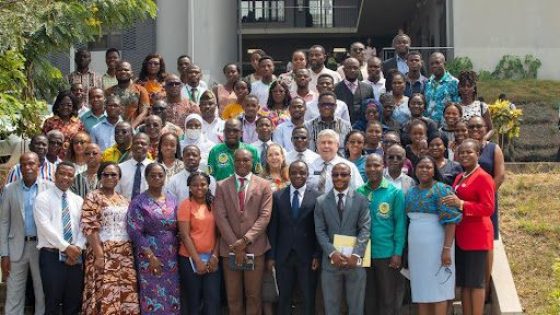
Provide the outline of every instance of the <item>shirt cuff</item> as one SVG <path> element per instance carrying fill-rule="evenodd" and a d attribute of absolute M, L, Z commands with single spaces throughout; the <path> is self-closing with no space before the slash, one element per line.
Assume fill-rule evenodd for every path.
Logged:
<path fill-rule="evenodd" d="M 328 257 L 331 258 L 332 256 L 336 251 L 331 251 L 333 252 L 329 253 Z"/>

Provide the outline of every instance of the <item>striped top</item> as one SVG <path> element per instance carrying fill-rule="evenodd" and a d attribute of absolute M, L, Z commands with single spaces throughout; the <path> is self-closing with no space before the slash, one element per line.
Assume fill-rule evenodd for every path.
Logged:
<path fill-rule="evenodd" d="M 39 169 L 39 178 L 47 181 L 54 182 L 55 178 L 56 164 L 51 163 L 47 160 L 45 160 Z M 19 163 L 12 167 L 8 175 L 6 184 L 14 182 L 22 178 L 21 167 Z"/>

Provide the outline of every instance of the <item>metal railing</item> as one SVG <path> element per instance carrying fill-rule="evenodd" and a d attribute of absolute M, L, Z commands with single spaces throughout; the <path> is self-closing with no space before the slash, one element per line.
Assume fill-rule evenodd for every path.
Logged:
<path fill-rule="evenodd" d="M 315 6 L 287 6 L 258 8 L 254 10 L 245 7 L 241 7 L 241 22 L 242 28 L 320 28 L 343 27 L 356 27 L 359 11 L 359 5 L 344 5 L 338 6 L 326 5 L 321 3 Z"/>
<path fill-rule="evenodd" d="M 425 69 L 428 68 L 430 55 L 434 52 L 441 52 L 446 57 L 446 61 L 451 61 L 454 57 L 454 47 L 410 47 L 409 49 L 410 51 L 415 50 L 421 53 Z M 394 57 L 395 53 L 394 48 L 390 47 L 382 48 L 381 55 L 382 60 L 386 60 Z"/>

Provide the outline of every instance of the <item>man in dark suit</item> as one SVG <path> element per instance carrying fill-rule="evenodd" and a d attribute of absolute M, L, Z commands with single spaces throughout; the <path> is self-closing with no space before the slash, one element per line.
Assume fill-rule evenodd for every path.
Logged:
<path fill-rule="evenodd" d="M 319 195 L 316 191 L 306 186 L 308 175 L 308 168 L 305 162 L 298 160 L 291 164 L 289 168 L 290 186 L 274 193 L 273 198 L 273 207 L 271 221 L 268 228 L 268 234 L 271 244 L 269 265 L 276 265 L 279 293 L 278 314 L 291 314 L 292 296 L 294 285 L 298 284 L 302 294 L 304 314 L 310 315 L 315 314 L 315 297 L 317 278 L 317 271 L 319 266 L 320 250 L 315 234 L 314 213 L 316 200 Z"/>
<path fill-rule="evenodd" d="M 338 163 L 333 167 L 331 172 L 334 188 L 324 195 L 318 198 L 315 210 L 315 228 L 317 239 L 323 252 L 321 280 L 324 299 L 325 315 L 339 315 L 343 294 L 343 287 L 346 292 L 346 303 L 348 307 L 348 315 L 354 315 L 363 314 L 365 296 L 366 274 L 364 269 L 361 265 L 370 236 L 370 228 L 371 220 L 369 208 L 369 200 L 349 189 L 350 178 L 352 174 L 350 167 L 343 163 Z M 355 246 L 347 253 L 342 254 L 341 249 L 335 248 L 333 242 L 334 234 L 356 237 Z"/>
<path fill-rule="evenodd" d="M 358 80 L 358 76 L 360 71 L 360 62 L 355 58 L 351 57 L 344 60 L 343 69 L 346 78 L 335 86 L 335 93 L 337 98 L 345 102 L 348 106 L 350 116 L 350 120 L 352 125 L 359 120 L 365 119 L 362 104 L 367 99 L 374 99 L 374 93 L 371 85 Z"/>
<path fill-rule="evenodd" d="M 393 38 L 392 45 L 395 50 L 395 57 L 385 60 L 383 64 L 383 73 L 385 78 L 390 81 L 390 70 L 396 69 L 403 74 L 407 74 L 409 70 L 406 58 L 409 50 L 411 41 L 409 36 L 405 34 L 398 34 Z"/>
<path fill-rule="evenodd" d="M 264 255 L 270 248 L 266 232 L 270 217 L 272 205 L 272 192 L 268 181 L 255 175 L 251 171 L 253 164 L 253 153 L 246 149 L 242 148 L 236 150 L 234 154 L 234 168 L 235 174 L 217 184 L 216 197 L 213 206 L 216 224 L 221 234 L 219 252 L 223 260 L 223 269 L 229 312 L 236 315 L 249 314 L 261 314 L 261 295 L 262 281 L 265 264 Z M 240 270 L 234 266 L 241 267 L 247 262 L 245 254 L 254 254 L 254 270 Z M 230 253 L 234 254 L 234 262 L 230 262 Z"/>

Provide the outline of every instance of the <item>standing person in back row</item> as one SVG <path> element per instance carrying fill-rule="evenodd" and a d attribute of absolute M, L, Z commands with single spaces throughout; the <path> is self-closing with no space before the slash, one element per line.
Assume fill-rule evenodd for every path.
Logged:
<path fill-rule="evenodd" d="M 371 223 L 368 200 L 361 195 L 354 192 L 350 187 L 351 170 L 349 166 L 343 163 L 338 163 L 332 168 L 333 188 L 317 199 L 315 210 L 315 229 L 317 238 L 323 252 L 321 277 L 325 311 L 325 315 L 339 315 L 345 288 L 346 294 L 345 300 L 348 307 L 348 315 L 354 315 L 363 314 L 364 308 L 366 281 L 366 272 L 362 266 L 362 262 L 370 236 L 370 227 Z M 356 241 L 350 253 L 343 253 L 333 245 L 334 234 L 355 237 Z"/>
<path fill-rule="evenodd" d="M 324 47 L 320 45 L 313 45 L 308 51 L 308 58 L 310 70 L 310 74 L 311 80 L 309 84 L 309 88 L 314 92 L 321 92 L 317 90 L 318 81 L 319 77 L 324 74 L 327 74 L 331 76 L 335 84 L 340 83 L 341 79 L 340 75 L 335 71 L 332 70 L 325 67 L 326 56 L 326 52 Z"/>
<path fill-rule="evenodd" d="M 352 57 L 350 57 L 344 61 L 343 70 L 345 74 L 345 79 L 336 85 L 334 91 L 338 99 L 344 101 L 348 106 L 350 117 L 350 121 L 352 124 L 359 120 L 364 119 L 364 114 L 362 111 L 362 103 L 367 99 L 374 98 L 373 89 L 371 85 L 360 81 L 358 79 L 360 71 L 360 64 L 358 60 Z"/>
<path fill-rule="evenodd" d="M 452 76 L 445 68 L 445 56 L 440 52 L 434 52 L 430 57 L 429 63 L 430 65 L 430 70 L 432 74 L 425 86 L 424 94 L 425 96 L 427 105 L 425 115 L 435 121 L 440 127 L 443 123 L 443 112 L 446 105 L 448 103 L 454 102 L 455 103 L 460 101 L 458 87 L 458 79 Z"/>

